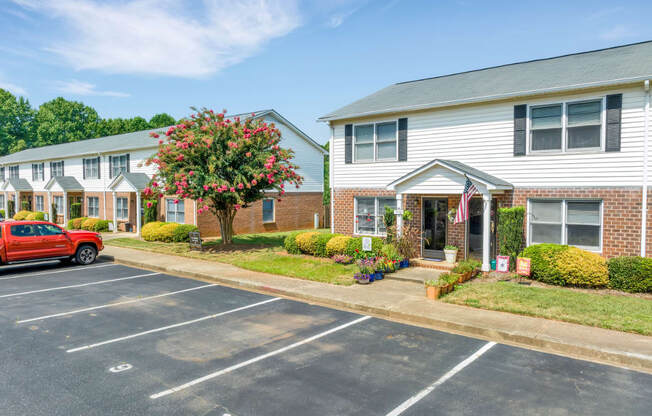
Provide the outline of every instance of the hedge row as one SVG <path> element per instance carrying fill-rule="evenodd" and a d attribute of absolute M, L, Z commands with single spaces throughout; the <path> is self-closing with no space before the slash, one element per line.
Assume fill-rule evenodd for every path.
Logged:
<path fill-rule="evenodd" d="M 170 222 L 162 222 L 156 221 L 145 224 L 142 228 L 141 233 L 143 239 L 147 241 L 176 242 L 185 242 L 189 241 L 188 233 L 198 231 L 196 226 L 188 224 L 182 224 Z"/>
<path fill-rule="evenodd" d="M 39 221 L 43 221 L 45 218 L 45 213 L 41 212 L 37 212 L 25 210 L 18 211 L 13 217 L 14 220 L 20 220 Z"/>
<path fill-rule="evenodd" d="M 362 252 L 362 237 L 350 237 L 337 234 L 314 232 L 293 232 L 288 235 L 284 242 L 284 246 L 287 252 L 291 254 L 308 254 L 320 257 L 330 257 L 340 254 L 345 254 L 354 257 L 357 251 Z M 383 245 L 383 239 L 376 237 L 372 237 L 372 252 L 376 254 L 380 253 Z"/>
<path fill-rule="evenodd" d="M 68 221 L 67 228 L 71 230 L 84 230 L 98 232 L 104 232 L 109 231 L 109 225 L 110 221 L 106 220 L 96 219 L 98 218 L 79 217 Z"/>
<path fill-rule="evenodd" d="M 614 258 L 608 261 L 597 254 L 571 246 L 552 244 L 537 244 L 526 248 L 520 256 L 531 258 L 531 272 L 534 279 L 550 284 L 565 286 L 573 286 L 603 288 L 607 287 L 630 292 L 652 292 L 652 259 L 639 257 L 622 257 Z"/>

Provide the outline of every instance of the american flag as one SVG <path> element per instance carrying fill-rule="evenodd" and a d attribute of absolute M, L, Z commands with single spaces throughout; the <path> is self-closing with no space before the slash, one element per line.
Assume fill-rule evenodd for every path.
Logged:
<path fill-rule="evenodd" d="M 471 198 L 477 191 L 477 189 L 473 183 L 466 177 L 466 181 L 464 189 L 456 215 L 454 220 L 454 224 L 461 223 L 469 219 L 469 202 Z"/>

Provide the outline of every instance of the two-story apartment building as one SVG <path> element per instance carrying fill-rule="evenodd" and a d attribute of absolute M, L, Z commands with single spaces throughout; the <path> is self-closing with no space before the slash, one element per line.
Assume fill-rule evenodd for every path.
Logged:
<path fill-rule="evenodd" d="M 525 244 L 552 243 L 575 245 L 607 256 L 652 254 L 652 200 L 648 192 L 650 104 L 650 80 L 652 76 L 652 41 L 394 84 L 320 118 L 329 123 L 331 131 L 330 181 L 332 189 L 332 231 L 358 235 L 384 235 L 382 216 L 385 206 L 410 210 L 423 236 L 419 243 L 423 258 L 441 259 L 446 244 L 458 246 L 461 253 L 482 259 L 485 271 L 496 252 L 496 208 L 520 205 L 526 207 Z M 470 220 L 456 226 L 447 218 L 458 205 L 468 177 L 479 191 L 470 203 Z"/>
<path fill-rule="evenodd" d="M 139 232 L 142 220 L 143 192 L 155 171 L 155 166 L 146 166 L 144 162 L 158 150 L 158 141 L 149 136 L 150 130 L 31 149 L 0 157 L 0 208 L 8 212 L 13 204 L 15 211 L 20 210 L 24 200 L 31 210 L 45 212 L 52 218 L 54 204 L 57 216 L 54 221 L 65 224 L 70 217 L 70 206 L 74 203 L 82 203 L 82 216 L 112 220 L 115 229 Z M 294 163 L 299 166 L 298 172 L 304 179 L 301 188 L 289 187 L 280 202 L 274 194 L 237 213 L 233 229 L 237 233 L 280 231 L 313 227 L 316 213 L 323 219 L 323 164 L 325 149 L 274 110 L 254 112 L 254 117 L 276 125 L 282 133 L 281 146 L 293 149 L 295 153 Z M 194 200 L 174 201 L 174 197 L 162 199 L 158 206 L 160 220 L 197 225 L 204 236 L 220 235 L 217 219 L 210 213 L 198 214 Z M 238 115 L 242 118 L 252 117 L 252 113 Z"/>

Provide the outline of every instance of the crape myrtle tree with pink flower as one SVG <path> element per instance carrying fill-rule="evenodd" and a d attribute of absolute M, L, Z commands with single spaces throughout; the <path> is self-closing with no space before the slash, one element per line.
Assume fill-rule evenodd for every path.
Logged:
<path fill-rule="evenodd" d="M 293 150 L 280 148 L 281 132 L 273 125 L 252 117 L 242 120 L 237 116 L 231 120 L 225 117 L 226 109 L 219 113 L 204 108 L 200 110 L 192 108 L 195 112 L 167 130 L 163 139 L 158 133 L 151 133 L 152 137 L 159 140 L 159 148 L 156 155 L 147 160 L 147 164 L 155 164 L 158 169 L 145 193 L 148 197 L 168 195 L 176 195 L 175 204 L 186 197 L 197 201 L 197 213 L 212 212 L 218 219 L 223 244 L 231 244 L 233 235 L 233 221 L 238 211 L 265 197 L 269 193 L 278 194 L 279 202 L 287 186 L 299 186 L 302 182 L 302 177 L 296 173 L 298 166 L 292 164 Z"/>

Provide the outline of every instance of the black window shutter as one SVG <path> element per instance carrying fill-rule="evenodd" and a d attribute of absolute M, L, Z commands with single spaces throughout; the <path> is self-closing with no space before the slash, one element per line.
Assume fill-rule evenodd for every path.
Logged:
<path fill-rule="evenodd" d="M 53 162 L 48 163 L 50 164 L 50 178 L 53 178 L 54 177 L 53 172 Z"/>
<path fill-rule="evenodd" d="M 44 181 L 45 175 L 44 163 L 41 163 L 41 180 Z"/>
<path fill-rule="evenodd" d="M 127 154 L 126 157 L 126 172 L 130 172 L 130 154 Z"/>
<path fill-rule="evenodd" d="M 514 108 L 514 147 L 513 152 L 514 156 L 522 156 L 526 154 L 526 131 L 527 105 L 515 105 Z"/>
<path fill-rule="evenodd" d="M 605 149 L 607 152 L 620 151 L 621 147 L 621 123 L 622 101 L 622 94 L 615 94 L 606 96 L 606 140 Z"/>
<path fill-rule="evenodd" d="M 345 164 L 352 164 L 352 152 L 353 126 L 352 124 L 346 124 L 345 127 Z"/>
<path fill-rule="evenodd" d="M 111 156 L 109 156 L 109 178 L 113 178 L 113 157 Z"/>
<path fill-rule="evenodd" d="M 407 154 L 408 146 L 407 130 L 408 126 L 408 118 L 400 118 L 398 121 L 398 161 L 406 161 L 408 156 Z"/>
<path fill-rule="evenodd" d="M 65 176 L 64 163 L 63 159 L 61 162 L 61 176 Z"/>
<path fill-rule="evenodd" d="M 97 179 L 101 179 L 101 159 L 98 155 L 97 159 L 98 171 Z"/>
<path fill-rule="evenodd" d="M 87 163 L 87 159 L 83 159 L 83 179 L 86 179 L 86 171 Z"/>

